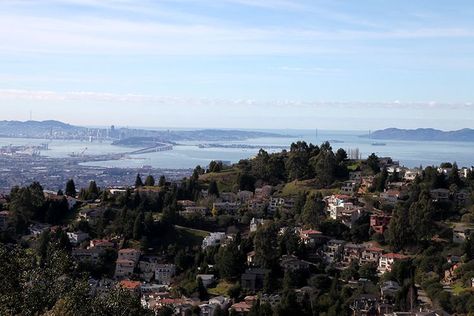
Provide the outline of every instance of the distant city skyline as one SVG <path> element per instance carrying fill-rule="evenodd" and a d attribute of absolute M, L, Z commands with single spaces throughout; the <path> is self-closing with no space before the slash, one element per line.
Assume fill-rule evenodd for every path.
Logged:
<path fill-rule="evenodd" d="M 469 1 L 395 1 L 245 0 L 166 0 L 162 1 L 102 0 L 8 0 L 0 2 L 0 120 L 28 120 L 31 110 L 35 120 L 55 119 L 78 125 L 106 125 L 189 128 L 234 128 L 364 130 L 391 127 L 407 128 L 428 127 L 450 130 L 474 126 L 474 5 Z"/>

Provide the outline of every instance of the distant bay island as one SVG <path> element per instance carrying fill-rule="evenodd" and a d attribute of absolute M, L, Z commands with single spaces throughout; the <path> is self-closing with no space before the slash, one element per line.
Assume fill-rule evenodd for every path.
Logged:
<path fill-rule="evenodd" d="M 378 130 L 360 137 L 382 140 L 395 140 L 418 141 L 439 141 L 462 142 L 474 142 L 474 129 L 468 129 L 468 128 L 452 131 L 444 131 L 436 129 L 428 128 L 409 129 L 387 128 L 388 129 Z"/>

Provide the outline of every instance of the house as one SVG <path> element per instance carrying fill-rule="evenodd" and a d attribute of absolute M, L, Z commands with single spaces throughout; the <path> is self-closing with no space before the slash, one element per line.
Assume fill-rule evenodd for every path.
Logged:
<path fill-rule="evenodd" d="M 323 252 L 325 260 L 328 263 L 333 263 L 338 262 L 342 259 L 342 255 L 344 247 L 345 241 L 333 239 L 328 241 L 328 242 L 325 246 L 324 252 Z"/>
<path fill-rule="evenodd" d="M 43 193 L 45 197 L 48 201 L 62 202 L 65 200 L 67 204 L 68 208 L 68 210 L 71 210 L 77 203 L 78 202 L 76 198 L 70 196 L 58 195 L 57 192 L 53 191 L 44 190 Z"/>
<path fill-rule="evenodd" d="M 133 275 L 136 264 L 136 262 L 128 259 L 117 259 L 116 264 L 115 274 L 115 278 L 120 278 L 129 277 Z"/>
<path fill-rule="evenodd" d="M 326 201 L 327 205 L 326 210 L 329 213 L 329 217 L 335 220 L 339 220 L 343 222 L 346 226 L 351 227 L 355 222 L 365 211 L 360 207 L 355 205 L 350 201 L 350 197 L 346 195 L 334 195 L 327 198 Z"/>
<path fill-rule="evenodd" d="M 470 196 L 469 192 L 465 190 L 461 190 L 455 194 L 455 200 L 458 205 L 462 206 L 466 205 L 470 198 Z"/>
<path fill-rule="evenodd" d="M 255 262 L 255 258 L 256 254 L 255 251 L 250 251 L 252 252 L 247 253 L 247 265 L 249 266 L 253 266 Z"/>
<path fill-rule="evenodd" d="M 141 253 L 139 250 L 130 248 L 125 248 L 118 251 L 118 259 L 123 260 L 130 260 L 134 262 L 135 263 L 137 263 L 139 260 Z"/>
<path fill-rule="evenodd" d="M 199 316 L 213 316 L 217 307 L 217 305 L 211 304 L 209 303 L 199 304 Z"/>
<path fill-rule="evenodd" d="M 355 193 L 357 188 L 358 182 L 351 180 L 347 181 L 345 181 L 341 187 L 340 191 L 342 195 L 343 194 L 351 195 Z"/>
<path fill-rule="evenodd" d="M 260 298 L 261 305 L 263 303 L 265 303 L 270 304 L 273 308 L 281 302 L 281 295 L 277 294 L 262 294 Z"/>
<path fill-rule="evenodd" d="M 401 193 L 400 190 L 390 189 L 392 190 L 387 190 L 381 193 L 380 194 L 380 200 L 387 204 L 394 205 L 397 203 Z"/>
<path fill-rule="evenodd" d="M 458 263 L 454 264 L 446 270 L 444 272 L 443 284 L 452 284 L 456 279 L 456 271 L 461 265 L 461 263 Z"/>
<path fill-rule="evenodd" d="M 266 269 L 255 268 L 251 268 L 244 271 L 246 272 L 242 274 L 241 279 L 241 284 L 242 288 L 247 289 L 251 291 L 254 291 L 262 289 L 265 276 L 265 275 L 269 273 L 270 271 Z"/>
<path fill-rule="evenodd" d="M 211 233 L 203 239 L 202 244 L 202 249 L 207 249 L 205 248 L 211 247 L 220 246 L 226 237 L 226 234 L 222 232 L 214 232 L 216 233 Z"/>
<path fill-rule="evenodd" d="M 231 314 L 233 310 L 237 315 L 245 315 L 249 313 L 252 307 L 255 303 L 257 301 L 257 297 L 255 296 L 245 296 L 244 301 L 233 304 L 229 309 L 229 314 Z"/>
<path fill-rule="evenodd" d="M 178 199 L 177 204 L 180 206 L 184 208 L 188 207 L 192 207 L 196 206 L 196 203 L 194 201 L 188 200 L 179 200 Z"/>
<path fill-rule="evenodd" d="M 365 248 L 362 244 L 346 243 L 343 248 L 342 255 L 342 264 L 345 266 L 349 266 L 352 262 L 356 262 L 359 263 L 362 253 L 362 252 Z"/>
<path fill-rule="evenodd" d="M 137 294 L 140 293 L 141 285 L 141 284 L 139 281 L 123 280 L 119 282 L 119 287 L 123 289 L 129 290 L 129 291 L 137 293 Z"/>
<path fill-rule="evenodd" d="M 351 305 L 350 303 L 350 308 L 353 312 L 352 316 L 353 315 L 357 315 L 357 316 L 361 315 L 368 316 L 377 316 L 378 314 L 377 307 L 378 303 L 378 299 L 376 295 L 370 294 L 359 294 L 353 301 Z"/>
<path fill-rule="evenodd" d="M 350 228 L 354 225 L 357 220 L 365 213 L 365 210 L 359 207 L 353 207 L 355 206 L 347 208 L 343 208 L 339 213 L 337 217 L 338 221 L 339 220 L 345 225 Z"/>
<path fill-rule="evenodd" d="M 157 264 L 155 270 L 155 279 L 159 284 L 163 284 L 167 285 L 171 284 L 172 279 L 176 272 L 176 266 L 173 264 Z"/>
<path fill-rule="evenodd" d="M 384 274 L 386 272 L 390 272 L 394 263 L 397 261 L 408 259 L 408 256 L 402 255 L 404 254 L 392 253 L 388 253 L 386 254 L 382 254 L 379 258 L 379 262 L 378 267 L 377 269 L 380 274 Z"/>
<path fill-rule="evenodd" d="M 289 271 L 293 272 L 297 271 L 308 270 L 310 266 L 310 263 L 306 261 L 298 259 L 296 256 L 292 255 L 284 255 L 280 260 L 280 265 L 285 271 Z"/>
<path fill-rule="evenodd" d="M 256 188 L 255 191 L 255 195 L 254 193 L 255 198 L 263 199 L 267 199 L 270 198 L 271 195 L 273 190 L 273 187 L 269 185 L 267 185 L 260 188 Z"/>
<path fill-rule="evenodd" d="M 407 170 L 406 170 L 403 177 L 405 181 L 406 181 L 410 182 L 415 180 L 417 176 L 421 175 L 421 170 L 419 169 L 409 169 Z"/>
<path fill-rule="evenodd" d="M 468 227 L 462 224 L 457 224 L 453 229 L 453 242 L 456 243 L 461 243 L 465 242 L 472 232 L 474 232 L 474 228 L 472 227 Z"/>
<path fill-rule="evenodd" d="M 199 305 L 200 309 L 200 316 L 213 316 L 218 306 L 223 310 L 227 309 L 229 305 L 230 301 L 230 300 L 222 296 L 218 296 L 213 298 L 208 301 L 208 303 L 201 304 Z"/>
<path fill-rule="evenodd" d="M 300 230 L 299 232 L 300 240 L 306 245 L 314 245 L 322 240 L 323 237 L 322 232 L 315 230 L 312 229 L 308 230 Z"/>
<path fill-rule="evenodd" d="M 397 294 L 400 290 L 401 288 L 399 284 L 397 282 L 393 281 L 386 281 L 381 284 L 380 288 L 381 298 L 385 301 L 393 302 L 395 299 Z"/>
<path fill-rule="evenodd" d="M 237 194 L 236 194 L 232 192 L 221 192 L 219 196 L 219 199 L 224 202 L 236 202 L 237 200 Z"/>
<path fill-rule="evenodd" d="M 430 194 L 431 198 L 435 201 L 440 202 L 448 201 L 449 199 L 450 193 L 448 189 L 432 189 L 434 190 L 430 190 Z"/>
<path fill-rule="evenodd" d="M 91 239 L 89 243 L 89 247 L 87 248 L 105 248 L 103 249 L 110 248 L 114 248 L 116 244 L 106 239 Z"/>
<path fill-rule="evenodd" d="M 253 198 L 246 203 L 247 207 L 248 210 L 256 212 L 263 211 L 264 211 L 267 206 L 267 201 L 263 199 Z"/>
<path fill-rule="evenodd" d="M 105 211 L 104 209 L 99 208 L 96 208 L 92 209 L 84 209 L 79 212 L 79 220 L 83 220 L 93 224 L 97 223 L 98 220 L 102 218 Z"/>
<path fill-rule="evenodd" d="M 252 218 L 251 222 L 250 223 L 250 232 L 256 232 L 258 228 L 259 227 L 263 225 L 264 225 L 265 221 L 264 219 L 260 219 Z"/>
<path fill-rule="evenodd" d="M 204 286 L 204 287 L 208 287 L 216 281 L 214 274 L 199 274 L 196 276 L 196 280 L 201 279 Z"/>
<path fill-rule="evenodd" d="M 254 194 L 252 191 L 248 191 L 244 190 L 245 191 L 239 191 L 237 194 L 237 200 L 241 202 L 239 203 L 246 203 L 252 199 L 253 199 Z"/>
<path fill-rule="evenodd" d="M 8 226 L 8 224 L 10 216 L 10 212 L 8 211 L 0 211 L 0 231 L 4 231 L 7 230 Z"/>
<path fill-rule="evenodd" d="M 89 234 L 81 231 L 76 231 L 78 232 L 67 232 L 67 235 L 69 240 L 71 244 L 76 245 L 80 244 L 81 243 L 89 238 Z"/>
<path fill-rule="evenodd" d="M 383 249 L 377 247 L 369 246 L 371 247 L 366 247 L 362 252 L 360 260 L 360 264 L 374 263 L 378 264 L 380 256 L 383 254 Z"/>
<path fill-rule="evenodd" d="M 79 262 L 89 262 L 94 264 L 98 264 L 101 255 L 105 253 L 105 250 L 101 248 L 91 248 L 87 249 L 73 248 L 71 252 L 71 254 L 74 259 Z"/>
<path fill-rule="evenodd" d="M 268 212 L 272 214 L 276 213 L 278 211 L 287 212 L 292 210 L 295 202 L 293 198 L 271 197 L 269 203 L 268 208 Z"/>
<path fill-rule="evenodd" d="M 352 171 L 354 172 L 349 172 L 349 180 L 353 181 L 360 184 L 362 181 L 362 172 L 360 171 Z"/>
<path fill-rule="evenodd" d="M 35 236 L 37 236 L 50 229 L 51 229 L 51 225 L 47 224 L 38 223 L 34 224 L 31 224 L 29 228 L 30 233 Z"/>
<path fill-rule="evenodd" d="M 209 304 L 218 305 L 223 309 L 225 309 L 230 303 L 231 302 L 230 299 L 223 296 L 217 296 L 210 299 L 208 300 Z"/>
<path fill-rule="evenodd" d="M 213 203 L 213 205 L 212 214 L 216 215 L 223 214 L 236 214 L 240 207 L 240 203 L 234 202 L 215 202 L 217 203 Z"/>
<path fill-rule="evenodd" d="M 204 216 L 208 214 L 209 212 L 208 208 L 207 207 L 193 206 L 188 206 L 184 208 L 184 210 L 178 212 L 182 215 L 191 215 L 196 214 Z"/>
<path fill-rule="evenodd" d="M 143 280 L 150 282 L 153 278 L 155 271 L 158 259 L 158 257 L 154 256 L 143 256 L 139 261 L 138 263 L 139 277 Z"/>
<path fill-rule="evenodd" d="M 370 216 L 370 227 L 374 232 L 375 233 L 383 234 L 386 230 L 387 229 L 391 219 L 391 216 L 383 214 L 373 214 L 371 215 Z"/>

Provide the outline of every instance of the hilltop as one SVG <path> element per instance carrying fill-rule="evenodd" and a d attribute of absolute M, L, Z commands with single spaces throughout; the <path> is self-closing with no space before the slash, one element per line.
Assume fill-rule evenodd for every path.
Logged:
<path fill-rule="evenodd" d="M 468 128 L 452 131 L 445 131 L 429 128 L 409 129 L 387 128 L 389 129 L 378 130 L 373 132 L 369 135 L 365 135 L 361 137 L 370 137 L 374 139 L 397 140 L 431 141 L 453 141 L 474 142 L 474 129 L 468 129 Z"/>

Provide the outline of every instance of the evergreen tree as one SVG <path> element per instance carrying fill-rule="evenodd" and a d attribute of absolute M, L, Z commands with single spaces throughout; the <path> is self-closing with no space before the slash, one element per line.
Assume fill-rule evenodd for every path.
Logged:
<path fill-rule="evenodd" d="M 408 212 L 405 208 L 401 206 L 397 206 L 394 211 L 388 229 L 389 242 L 392 247 L 396 252 L 402 249 L 411 242 L 413 237 L 411 232 L 409 220 L 409 216 Z"/>
<path fill-rule="evenodd" d="M 148 175 L 145 181 L 145 186 L 155 186 L 155 180 L 153 176 L 152 175 Z"/>
<path fill-rule="evenodd" d="M 142 212 L 139 212 L 139 213 L 135 219 L 133 229 L 133 239 L 136 240 L 140 240 L 143 234 L 143 226 L 144 216 Z"/>
<path fill-rule="evenodd" d="M 89 187 L 87 191 L 87 199 L 90 200 L 94 200 L 98 198 L 99 196 L 99 190 L 95 181 L 91 181 L 89 185 Z"/>
<path fill-rule="evenodd" d="M 379 159 L 375 153 L 372 153 L 368 158 L 367 160 L 367 164 L 373 172 L 375 174 L 379 173 L 380 172 Z"/>
<path fill-rule="evenodd" d="M 158 182 L 159 187 L 164 187 L 166 184 L 166 179 L 164 175 L 161 175 L 159 179 L 159 184 Z"/>
<path fill-rule="evenodd" d="M 219 197 L 219 190 L 217 184 L 218 183 L 214 180 L 212 180 L 209 184 L 208 190 L 208 194 L 212 196 Z"/>
<path fill-rule="evenodd" d="M 303 224 L 310 228 L 315 228 L 319 226 L 320 222 L 320 216 L 324 213 L 325 204 L 320 194 L 316 196 L 311 196 L 307 198 L 303 210 L 302 214 L 302 218 Z"/>
<path fill-rule="evenodd" d="M 71 197 L 75 197 L 77 193 L 74 181 L 73 179 L 69 179 L 66 184 L 65 193 L 66 195 Z"/>
<path fill-rule="evenodd" d="M 135 182 L 135 188 L 138 188 L 143 186 L 143 184 L 140 174 L 137 174 Z"/>
<path fill-rule="evenodd" d="M 277 227 L 273 224 L 269 225 L 265 225 L 257 230 L 254 241 L 254 245 L 256 254 L 256 260 L 257 264 L 264 268 L 271 269 L 275 268 L 278 264 L 278 232 Z"/>
<path fill-rule="evenodd" d="M 199 298 L 202 301 L 206 300 L 208 296 L 208 293 L 206 288 L 203 283 L 202 279 L 199 276 L 197 279 L 197 290 Z"/>
<path fill-rule="evenodd" d="M 336 161 L 338 164 L 347 160 L 348 156 L 345 150 L 341 148 L 339 149 L 338 149 L 335 155 Z"/>

